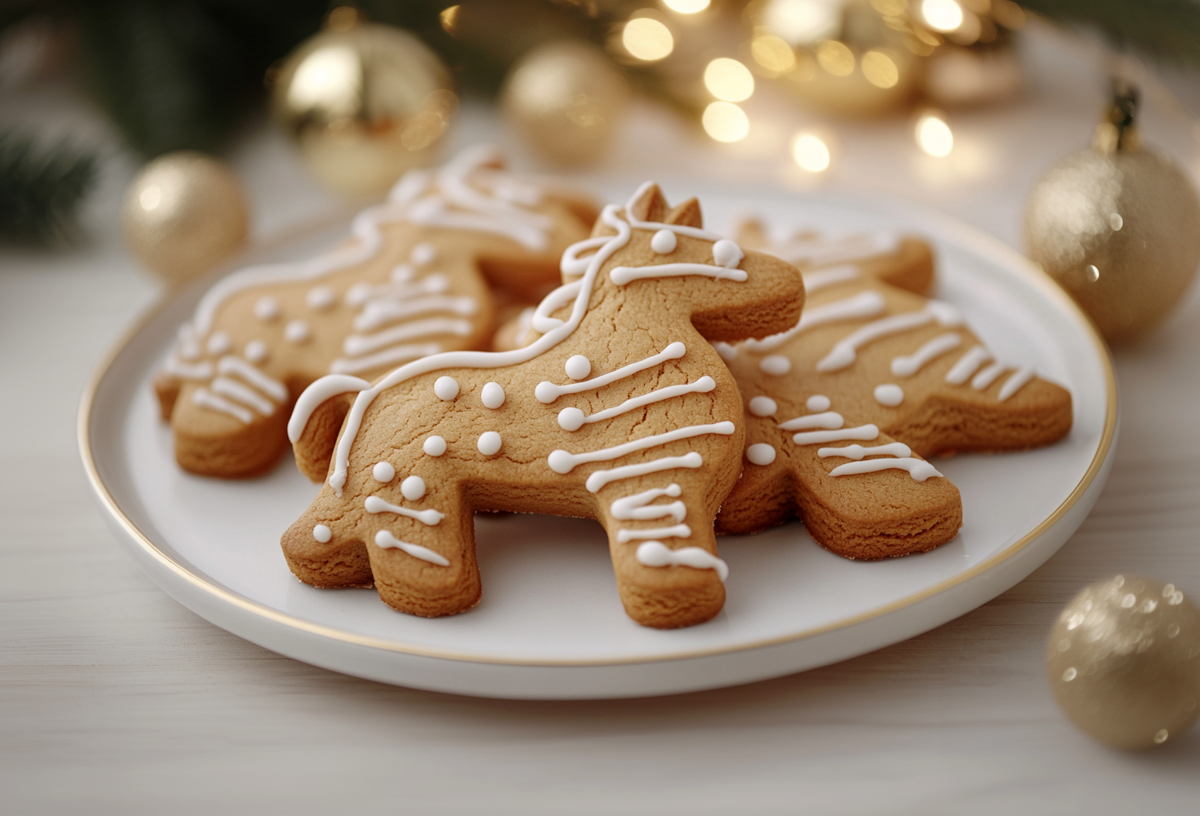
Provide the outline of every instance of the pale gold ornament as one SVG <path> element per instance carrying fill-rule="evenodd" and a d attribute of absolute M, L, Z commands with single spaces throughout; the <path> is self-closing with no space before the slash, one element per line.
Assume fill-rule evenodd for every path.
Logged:
<path fill-rule="evenodd" d="M 1189 179 L 1166 155 L 1140 148 L 1140 137 L 1134 123 L 1136 91 L 1118 90 L 1109 119 L 1098 128 L 1093 148 L 1066 157 L 1041 178 L 1030 195 L 1025 213 L 1025 240 L 1028 256 L 1071 294 L 1110 342 L 1134 340 L 1158 324 L 1176 303 L 1193 278 L 1200 259 L 1200 201 Z"/>
<path fill-rule="evenodd" d="M 273 78 L 272 105 L 275 119 L 295 141 L 305 166 L 323 185 L 349 196 L 374 196 L 388 189 L 406 170 L 431 162 L 434 148 L 445 133 L 459 102 L 452 91 L 448 72 L 439 58 L 417 38 L 399 28 L 359 22 L 354 10 L 339 7 L 330 16 L 330 27 L 296 47 Z"/>
<path fill-rule="evenodd" d="M 1118 748 L 1143 749 L 1177 739 L 1200 717 L 1200 612 L 1175 586 L 1140 577 L 1120 575 L 1088 586 L 1063 609 L 1051 632 L 1046 653 L 1047 676 L 1057 702 L 1075 723 L 1096 739 Z"/>
<path fill-rule="evenodd" d="M 583 164 L 597 160 L 609 146 L 627 103 L 629 91 L 625 78 L 601 50 L 585 42 L 568 40 L 545 44 L 534 49 L 514 66 L 505 83 L 501 96 L 503 111 L 521 134 L 542 156 L 561 164 Z"/>
<path fill-rule="evenodd" d="M 162 156 L 148 163 L 136 177 L 125 194 L 121 214 L 124 236 L 129 250 L 151 270 L 172 283 L 181 283 L 210 268 L 245 245 L 249 224 L 249 213 L 245 195 L 236 176 L 225 163 L 201 153 L 181 151 Z"/>
<path fill-rule="evenodd" d="M 940 40 L 912 24 L 905 0 L 757 0 L 746 9 L 754 30 L 749 49 L 760 74 L 778 78 L 802 100 L 815 108 L 838 115 L 865 116 L 882 114 L 907 104 L 919 87 L 923 74 L 923 60 Z"/>

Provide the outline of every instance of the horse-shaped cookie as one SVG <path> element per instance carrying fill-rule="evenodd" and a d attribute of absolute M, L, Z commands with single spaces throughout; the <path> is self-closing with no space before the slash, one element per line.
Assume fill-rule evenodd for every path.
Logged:
<path fill-rule="evenodd" d="M 1068 433 L 1072 418 L 1070 393 L 1035 376 L 1032 368 L 997 361 L 951 305 L 916 294 L 932 284 L 932 255 L 922 241 L 860 235 L 842 240 L 840 252 L 823 252 L 817 239 L 809 238 L 803 255 L 785 245 L 778 250 L 801 263 L 809 299 L 802 319 L 785 333 L 721 349 L 747 401 L 747 459 L 743 475 L 723 505 L 716 524 L 720 532 L 747 533 L 770 527 L 798 513 L 816 541 L 836 553 L 853 558 L 875 559 L 929 550 L 954 538 L 962 523 L 959 491 L 923 458 L 963 451 L 1018 450 L 1052 443 Z"/>
<path fill-rule="evenodd" d="M 551 191 L 500 170 L 498 155 L 486 147 L 465 152 L 439 172 L 411 171 L 395 186 L 386 204 L 365 210 L 354 221 L 350 243 L 305 263 L 248 268 L 221 280 L 205 295 L 155 384 L 164 418 L 172 423 L 177 461 L 185 470 L 209 476 L 240 477 L 258 474 L 272 467 L 287 447 L 286 422 L 293 399 L 312 381 L 331 372 L 370 378 L 410 360 L 445 350 L 488 347 L 493 326 L 493 307 L 487 280 L 518 290 L 544 292 L 555 284 L 561 251 L 588 234 L 596 209 L 567 193 Z"/>
<path fill-rule="evenodd" d="M 751 252 L 702 229 L 699 205 L 693 200 L 669 211 L 657 187 L 647 182 L 624 208 L 606 206 L 591 237 L 570 247 L 562 258 L 564 285 L 542 300 L 531 322 L 540 336 L 526 347 L 501 353 L 458 352 L 435 355 L 399 368 L 373 384 L 340 376 L 321 379 L 300 397 L 289 428 L 297 455 L 311 478 L 328 477 L 319 497 L 281 539 L 290 569 L 303 581 L 323 588 L 374 584 L 383 600 L 398 610 L 425 616 L 451 615 L 473 607 L 481 596 L 471 516 L 477 510 L 532 512 L 595 518 L 606 528 L 620 596 L 628 615 L 641 624 L 666 629 L 710 620 L 723 606 L 726 565 L 717 556 L 712 518 L 742 469 L 743 410 L 736 384 L 710 342 L 768 336 L 796 323 L 805 297 L 799 271 L 781 260 Z M 345 393 L 356 394 L 347 414 Z"/>

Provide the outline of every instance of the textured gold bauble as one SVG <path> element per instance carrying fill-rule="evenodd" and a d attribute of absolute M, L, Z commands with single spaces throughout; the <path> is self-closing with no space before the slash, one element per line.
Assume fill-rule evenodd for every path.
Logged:
<path fill-rule="evenodd" d="M 172 283 L 181 283 L 208 269 L 243 246 L 248 233 L 249 217 L 245 195 L 235 174 L 222 162 L 201 153 L 183 151 L 165 155 L 147 164 L 126 191 L 122 207 L 121 218 L 126 243 L 131 252 L 150 269 Z"/>
<path fill-rule="evenodd" d="M 407 169 L 429 163 L 457 107 L 447 70 L 438 57 L 417 38 L 397 28 L 375 24 L 353 24 L 343 30 L 325 30 L 303 43 L 287 58 L 273 80 L 272 105 L 275 119 L 295 140 L 306 168 L 325 186 L 351 196 L 371 196 L 387 190 Z"/>
<path fill-rule="evenodd" d="M 1134 340 L 1158 324 L 1180 298 L 1194 276 L 1200 257 L 1200 201 L 1188 177 L 1165 155 L 1144 149 L 1133 121 L 1137 92 L 1126 88 L 1116 93 L 1108 119 L 1098 128 L 1093 148 L 1066 157 L 1041 178 L 1028 199 L 1025 217 L 1026 253 L 1074 297 L 1109 342 Z"/>
<path fill-rule="evenodd" d="M 616 127 L 626 107 L 629 91 L 625 78 L 601 50 L 586 42 L 569 40 L 554 42 L 537 47 L 516 64 L 506 80 L 501 96 L 504 113 L 530 145 L 548 159 L 561 164 L 583 164 L 597 160 L 610 145 Z"/>
<path fill-rule="evenodd" d="M 938 39 L 911 25 L 905 0 L 759 0 L 746 8 L 754 31 L 750 46 L 752 57 L 762 73 L 778 77 L 805 103 L 829 113 L 852 116 L 871 116 L 894 110 L 909 102 L 920 85 L 923 73 L 923 57 L 931 53 Z"/>
<path fill-rule="evenodd" d="M 1149 579 L 1120 575 L 1088 586 L 1066 606 L 1053 627 L 1047 647 L 1047 674 L 1056 700 L 1071 719 L 1091 736 L 1116 748 L 1143 749 L 1178 738 L 1200 717 L 1200 612 L 1176 587 Z"/>

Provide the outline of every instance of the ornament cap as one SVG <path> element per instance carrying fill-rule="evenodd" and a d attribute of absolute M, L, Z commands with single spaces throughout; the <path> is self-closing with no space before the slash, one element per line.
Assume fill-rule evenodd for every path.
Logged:
<path fill-rule="evenodd" d="M 1140 99 L 1140 93 L 1137 86 L 1127 80 L 1114 78 L 1112 82 L 1112 96 L 1105 118 L 1097 127 L 1093 140 L 1093 149 L 1103 155 L 1112 155 L 1116 153 L 1130 153 L 1138 151 L 1142 144 L 1141 134 L 1136 122 L 1137 110 Z"/>

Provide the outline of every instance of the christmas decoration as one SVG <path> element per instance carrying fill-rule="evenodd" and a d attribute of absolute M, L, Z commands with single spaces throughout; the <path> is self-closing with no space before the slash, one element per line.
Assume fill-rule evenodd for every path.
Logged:
<path fill-rule="evenodd" d="M 355 197 L 375 195 L 387 190 L 407 169 L 428 163 L 457 106 L 446 67 L 432 51 L 410 33 L 388 26 L 359 22 L 356 11 L 343 7 L 332 12 L 328 28 L 303 43 L 287 58 L 274 81 L 273 108 L 276 119 L 295 140 L 307 169 L 324 185 Z"/>
<path fill-rule="evenodd" d="M 596 160 L 611 142 L 615 127 L 623 114 L 629 92 L 627 81 L 609 59 L 596 47 L 581 41 L 562 41 L 538 47 L 519 62 L 510 74 L 502 92 L 502 103 L 505 114 L 529 143 L 550 159 L 565 164 L 582 164 Z"/>
<path fill-rule="evenodd" d="M 200 153 L 181 151 L 163 156 L 149 163 L 134 180 L 126 192 L 122 208 L 122 222 L 127 246 L 147 267 L 171 283 L 182 283 L 212 266 L 238 249 L 245 243 L 248 230 L 248 210 L 244 194 L 235 175 L 224 163 Z"/>
<path fill-rule="evenodd" d="M 96 179 L 96 161 L 94 156 L 61 144 L 50 150 L 36 148 L 31 138 L 10 132 L 0 132 L 0 239 L 42 245 L 68 240 L 76 235 L 75 210 Z"/>
<path fill-rule="evenodd" d="M 1025 220 L 1026 253 L 1077 300 L 1109 341 L 1133 340 L 1160 322 L 1192 280 L 1200 257 L 1200 201 L 1185 174 L 1165 155 L 1142 149 L 1135 121 L 1137 94 L 1131 87 L 1117 83 L 1108 119 L 1099 126 L 1092 148 L 1066 157 L 1041 178 L 1028 199 Z"/>
<path fill-rule="evenodd" d="M 1200 715 L 1200 612 L 1175 586 L 1144 578 L 1120 575 L 1087 587 L 1066 606 L 1053 627 L 1047 647 L 1047 674 L 1056 700 L 1071 719 L 1093 737 L 1115 747 L 1129 749 L 1147 748 L 1180 737 Z"/>

